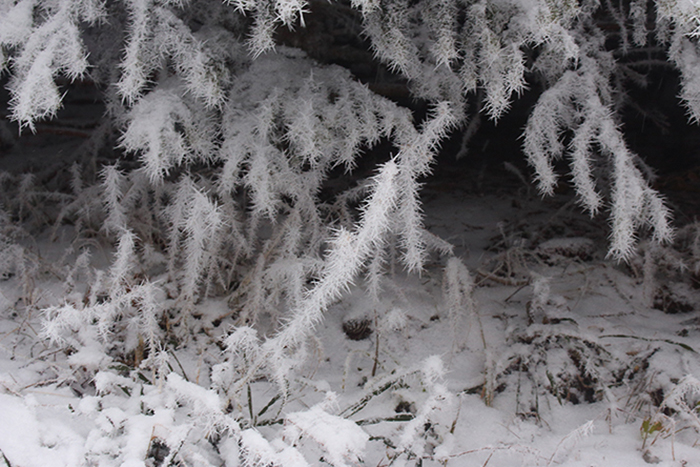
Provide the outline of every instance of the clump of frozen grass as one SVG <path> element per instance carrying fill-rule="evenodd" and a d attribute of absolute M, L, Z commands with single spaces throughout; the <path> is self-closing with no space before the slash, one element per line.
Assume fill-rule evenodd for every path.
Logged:
<path fill-rule="evenodd" d="M 643 450 L 655 444 L 659 438 L 671 438 L 673 444 L 677 434 L 689 428 L 695 432 L 696 437 L 700 435 L 700 381 L 692 375 L 686 375 L 672 387 L 655 412 L 651 415 L 643 419 L 640 428 Z"/>
<path fill-rule="evenodd" d="M 640 251 L 630 262 L 632 273 L 642 281 L 642 296 L 646 305 L 670 314 L 689 312 L 696 308 L 694 304 L 697 299 L 695 290 L 700 282 L 700 230 L 697 223 L 693 223 L 680 228 L 673 243 L 668 245 L 661 245 L 645 242 L 640 245 Z"/>
<path fill-rule="evenodd" d="M 667 408 L 672 410 L 681 420 L 685 422 L 694 429 L 700 435 L 700 420 L 699 416 L 700 400 L 700 381 L 692 375 L 687 375 L 677 383 L 666 397 L 660 407 L 660 410 Z"/>
<path fill-rule="evenodd" d="M 564 321 L 557 324 L 530 326 L 525 331 L 514 329 L 508 339 L 510 350 L 498 359 L 495 384 L 515 391 L 515 411 L 520 417 L 540 420 L 543 404 L 546 398 L 552 398 L 559 404 L 571 404 L 592 403 L 602 400 L 605 396 L 607 387 L 619 380 L 618 373 L 622 365 L 604 346 L 595 339 L 579 332 L 570 322 Z"/>
<path fill-rule="evenodd" d="M 134 369 L 144 366 L 162 372 L 161 366 L 155 364 L 163 350 L 164 333 L 160 323 L 167 303 L 165 291 L 153 282 L 136 280 L 133 260 L 136 236 L 131 231 L 124 231 L 117 246 L 116 258 L 105 280 L 105 274 L 92 271 L 89 265 L 89 256 L 87 251 L 77 257 L 75 266 L 69 272 L 66 279 L 66 288 L 70 290 L 74 286 L 72 282 L 78 270 L 85 270 L 93 281 L 82 300 L 77 299 L 67 300 L 64 304 L 47 307 L 44 312 L 43 336 L 55 344 L 75 352 L 68 361 L 72 365 L 85 367 L 95 371 L 115 360 L 128 364 Z"/>
<path fill-rule="evenodd" d="M 435 459 L 435 453 L 437 448 L 448 440 L 453 431 L 456 418 L 459 414 L 457 407 L 457 399 L 454 394 L 449 391 L 443 382 L 445 371 L 442 360 L 437 355 L 426 359 L 422 364 L 420 372 L 420 381 L 428 396 L 419 407 L 414 417 L 400 429 L 395 446 L 387 455 L 390 463 L 414 460 L 421 463 L 423 459 Z"/>

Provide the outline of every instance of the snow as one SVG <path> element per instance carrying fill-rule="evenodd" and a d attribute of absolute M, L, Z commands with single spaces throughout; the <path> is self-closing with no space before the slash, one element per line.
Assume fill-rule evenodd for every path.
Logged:
<path fill-rule="evenodd" d="M 252 465 L 274 465 L 278 464 L 293 467 L 308 467 L 309 464 L 305 461 L 302 455 L 294 448 L 277 439 L 271 443 L 266 440 L 256 429 L 244 430 L 241 434 L 241 445 L 244 451 L 255 453 L 248 458 L 252 460 Z"/>
<path fill-rule="evenodd" d="M 357 459 L 361 458 L 369 438 L 366 432 L 352 421 L 328 413 L 324 410 L 322 405 L 317 405 L 306 411 L 290 413 L 286 418 L 285 436 L 293 440 L 298 440 L 303 437 L 308 437 L 322 447 L 327 456 L 327 461 L 335 467 L 344 467 L 348 465 L 346 461 L 356 463 Z"/>
<path fill-rule="evenodd" d="M 514 195 L 498 192 L 480 197 L 460 196 L 426 189 L 426 227 L 451 242 L 473 276 L 473 306 L 461 312 L 458 336 L 452 332 L 456 322 L 443 296 L 444 261 L 433 257 L 420 276 L 396 272 L 374 303 L 357 283 L 327 310 L 314 331 L 304 365 L 297 369 L 284 405 L 276 395 L 275 385 L 262 379 L 250 379 L 241 399 L 229 399 L 222 387 L 235 382 L 238 360 L 247 356 L 224 350 L 243 341 L 249 358 L 261 351 L 256 330 L 245 327 L 231 329 L 224 299 L 210 298 L 194 306 L 201 317 L 191 323 L 204 330 L 166 351 L 170 373 L 163 377 L 109 359 L 94 340 L 68 356 L 41 336 L 43 314 L 23 308 L 17 296 L 18 277 L 0 282 L 0 294 L 8 299 L 0 311 L 0 454 L 14 467 L 99 465 L 104 466 L 152 466 L 164 462 L 219 466 L 260 465 L 303 466 L 416 465 L 416 455 L 424 456 L 423 466 L 598 466 L 637 467 L 650 462 L 662 467 L 700 466 L 700 425 L 695 411 L 700 375 L 698 310 L 670 315 L 644 302 L 642 278 L 629 268 L 606 260 L 599 227 L 572 209 L 560 225 L 576 225 L 577 235 L 552 237 L 527 244 L 511 241 L 511 278 L 524 279 L 523 286 L 506 281 L 496 266 L 503 256 L 489 247 L 504 237 L 518 238 L 522 218 L 535 236 L 549 213 L 565 204 L 565 199 L 521 199 L 519 208 L 512 203 Z M 341 325 L 347 318 L 368 318 L 378 329 L 362 341 L 347 339 Z M 47 291 L 40 307 L 61 306 L 61 284 L 49 276 L 41 286 Z M 644 438 L 642 430 L 645 419 L 662 427 Z M 613 381 L 599 391 L 586 391 L 598 381 Z M 697 302 L 697 290 L 687 287 L 682 292 Z M 658 407 L 665 396 L 670 412 Z M 157 444 L 181 447 L 158 451 Z M 583 237 L 577 231 L 590 223 Z"/>
<path fill-rule="evenodd" d="M 80 465 L 83 452 L 83 439 L 76 433 L 58 417 L 45 414 L 39 418 L 36 413 L 43 409 L 30 395 L 23 400 L 7 394 L 0 394 L 0 414 L 2 414 L 2 423 L 0 423 L 0 449 L 11 465 L 27 467 L 66 467 Z"/>

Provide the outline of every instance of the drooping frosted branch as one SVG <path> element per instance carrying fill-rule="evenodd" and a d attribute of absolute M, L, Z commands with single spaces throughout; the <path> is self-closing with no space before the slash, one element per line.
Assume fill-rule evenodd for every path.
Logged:
<path fill-rule="evenodd" d="M 609 90 L 594 62 L 587 59 L 579 70 L 565 73 L 557 84 L 546 90 L 529 117 L 525 133 L 524 151 L 535 170 L 535 177 L 541 191 L 548 194 L 552 193 L 557 181 L 552 163 L 566 154 L 570 160 L 573 183 L 581 203 L 593 216 L 602 206 L 602 197 L 596 188 L 594 170 L 595 166 L 611 166 L 612 186 L 610 215 L 611 221 L 611 244 L 609 250 L 611 256 L 618 259 L 626 259 L 632 253 L 637 233 L 641 227 L 647 225 L 653 229 L 655 240 L 666 241 L 671 239 L 670 215 L 658 193 L 652 189 L 635 162 L 633 155 L 626 145 L 621 132 L 614 120 Z M 567 149 L 563 143 L 563 132 L 567 129 L 574 130 Z M 606 96 L 609 102 L 602 101 Z"/>
<path fill-rule="evenodd" d="M 265 355 L 259 365 L 266 365 L 273 371 L 275 378 L 283 387 L 289 369 L 286 354 L 297 348 L 310 333 L 327 308 L 350 287 L 362 266 L 372 252 L 380 247 L 391 225 L 390 214 L 394 207 L 397 196 L 396 178 L 398 171 L 397 163 L 390 161 L 382 167 L 374 182 L 374 191 L 364 206 L 361 221 L 356 231 L 352 233 L 342 228 L 338 231 L 330 244 L 324 267 L 317 282 L 300 304 L 293 312 L 289 320 L 278 334 L 263 345 Z"/>

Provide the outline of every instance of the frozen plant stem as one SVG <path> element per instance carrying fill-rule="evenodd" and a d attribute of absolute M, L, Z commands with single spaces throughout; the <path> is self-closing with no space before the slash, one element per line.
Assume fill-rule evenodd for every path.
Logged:
<path fill-rule="evenodd" d="M 246 377 L 238 385 L 245 384 L 265 365 L 270 365 L 275 379 L 282 390 L 286 391 L 287 370 L 290 370 L 288 352 L 297 347 L 320 319 L 326 309 L 350 284 L 361 265 L 373 250 L 380 246 L 384 235 L 389 225 L 389 213 L 393 207 L 396 195 L 395 178 L 399 168 L 394 161 L 389 161 L 382 168 L 376 178 L 374 192 L 366 204 L 360 226 L 354 234 L 341 228 L 332 243 L 321 279 L 301 303 L 286 326 L 275 336 L 263 344 L 263 354 L 249 370 Z"/>
<path fill-rule="evenodd" d="M 377 312 L 375 308 L 374 316 L 375 338 L 375 348 L 373 365 L 371 373 L 371 377 L 375 377 L 378 365 L 379 357 L 379 351 L 380 331 L 378 327 L 378 321 Z"/>

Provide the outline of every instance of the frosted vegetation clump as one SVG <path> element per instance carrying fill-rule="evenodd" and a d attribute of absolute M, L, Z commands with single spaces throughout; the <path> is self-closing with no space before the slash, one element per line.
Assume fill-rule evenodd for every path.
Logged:
<path fill-rule="evenodd" d="M 315 350 L 314 329 L 330 306 L 357 283 L 375 300 L 386 285 L 388 271 L 400 268 L 419 274 L 431 254 L 447 256 L 445 295 L 455 324 L 463 310 L 473 313 L 472 276 L 446 243 L 424 229 L 420 198 L 421 179 L 429 174 L 441 144 L 452 132 L 468 127 L 473 107 L 495 122 L 507 113 L 511 105 L 532 83 L 544 87 L 523 130 L 523 149 L 540 192 L 550 195 L 563 177 L 571 180 L 581 206 L 592 215 L 607 215 L 610 223 L 609 255 L 616 260 L 630 259 L 642 234 L 661 244 L 673 239 L 669 210 L 651 184 L 645 164 L 627 147 L 619 116 L 630 81 L 644 81 L 644 74 L 619 58 L 635 48 L 661 47 L 681 77 L 680 100 L 692 122 L 700 120 L 700 8 L 695 0 L 625 1 L 621 2 L 529 0 L 355 0 L 333 3 L 355 12 L 376 59 L 405 79 L 413 97 L 428 103 L 428 115 L 417 120 L 411 110 L 371 90 L 343 66 L 319 63 L 298 49 L 276 43 L 280 29 L 303 29 L 317 2 L 298 0 L 0 0 L 0 70 L 8 76 L 10 117 L 25 132 L 59 112 L 67 81 L 88 80 L 103 89 L 106 108 L 101 136 L 114 132 L 120 158 L 97 170 L 99 184 L 84 188 L 79 168 L 73 175 L 73 196 L 58 217 L 73 219 L 77 236 L 103 235 L 115 244 L 115 254 L 107 271 L 92 271 L 88 254 L 79 255 L 66 283 L 80 273 L 89 277 L 89 289 L 79 298 L 69 293 L 65 304 L 45 310 L 44 336 L 71 351 L 70 362 L 92 373 L 98 393 L 140 393 L 153 424 L 178 427 L 162 437 L 169 450 L 162 465 L 169 465 L 181 445 L 197 445 L 196 436 L 221 437 L 218 455 L 244 460 L 244 465 L 307 465 L 301 445 L 334 466 L 355 465 L 361 458 L 368 436 L 335 405 L 332 393 L 308 411 L 288 414 L 283 438 L 267 439 L 254 428 L 258 417 L 246 404 L 252 381 L 274 381 L 279 400 L 288 400 L 300 369 Z M 226 297 L 232 326 L 207 390 L 177 375 L 168 340 L 185 338 L 196 327 L 195 308 L 210 297 Z M 421 456 L 429 447 L 415 444 L 420 429 L 437 415 L 454 409 L 455 401 L 442 381 L 442 366 L 434 359 L 379 380 L 373 389 L 419 380 L 430 397 L 396 444 L 396 458 Z M 332 173 L 354 174 L 365 152 L 381 144 L 391 145 L 391 156 L 376 165 L 371 175 L 330 193 L 326 185 Z M 91 455 L 96 463 L 124 462 L 145 456 L 135 426 L 125 424 L 120 449 L 101 451 L 96 439 Z M 144 382 L 115 369 L 126 354 Z M 175 407 L 185 407 L 204 425 L 174 420 Z M 609 29 L 601 27 L 601 18 L 611 18 L 617 32 L 611 48 Z M 343 443 L 326 437 L 327 428 L 348 434 Z M 27 194 L 13 201 L 19 212 L 32 203 Z M 104 440 L 118 436 L 105 424 Z M 6 243 L 7 258 L 21 255 Z M 102 142 L 90 140 L 95 153 Z M 8 263 L 14 274 L 22 268 Z"/>

